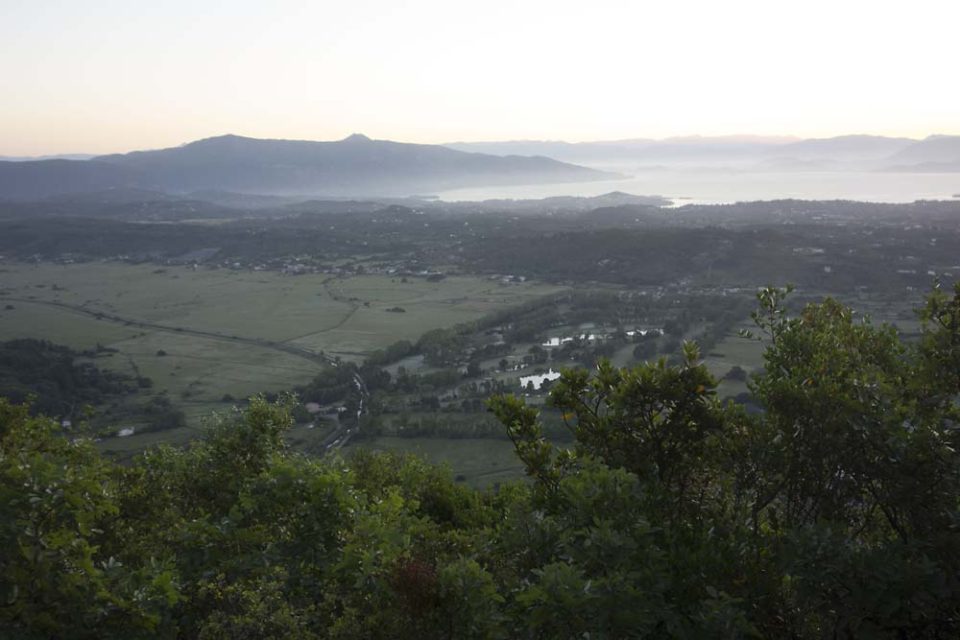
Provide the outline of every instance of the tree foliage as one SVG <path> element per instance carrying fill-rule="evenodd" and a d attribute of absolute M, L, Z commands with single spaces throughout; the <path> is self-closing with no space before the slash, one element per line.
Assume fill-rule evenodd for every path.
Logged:
<path fill-rule="evenodd" d="M 594 372 L 566 371 L 551 391 L 550 402 L 564 417 L 573 444 L 564 449 L 547 437 L 536 409 L 511 396 L 495 396 L 489 404 L 513 441 L 531 479 L 481 493 L 454 482 L 449 471 L 407 456 L 369 453 L 314 459 L 286 450 L 282 435 L 291 423 L 289 402 L 254 398 L 247 409 L 214 419 L 204 436 L 185 449 L 158 446 L 124 467 L 101 457 L 89 441 L 66 438 L 55 422 L 0 399 L 0 636 L 15 638 L 739 638 L 950 638 L 960 634 L 960 460 L 957 453 L 960 381 L 960 293 L 936 290 L 921 311 L 922 336 L 906 344 L 891 327 L 872 325 L 832 299 L 809 305 L 794 317 L 785 311 L 786 290 L 762 290 L 755 319 L 766 346 L 764 372 L 748 382 L 762 413 L 752 414 L 716 398 L 716 383 L 689 342 L 675 366 L 661 360 L 623 371 L 602 362 Z"/>

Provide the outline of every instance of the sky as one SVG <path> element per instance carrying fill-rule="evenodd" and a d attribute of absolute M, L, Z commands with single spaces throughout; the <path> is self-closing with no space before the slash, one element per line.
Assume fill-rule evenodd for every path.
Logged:
<path fill-rule="evenodd" d="M 515 139 L 592 140 L 701 135 L 747 134 L 822 137 L 852 133 L 922 137 L 932 133 L 960 134 L 960 88 L 956 66 L 960 3 L 955 0 L 577 0 L 413 0 L 0 0 L 0 155 L 113 152 L 174 146 L 196 139 L 229 133 L 256 137 L 335 140 L 359 131 L 374 138 L 427 143 Z"/>

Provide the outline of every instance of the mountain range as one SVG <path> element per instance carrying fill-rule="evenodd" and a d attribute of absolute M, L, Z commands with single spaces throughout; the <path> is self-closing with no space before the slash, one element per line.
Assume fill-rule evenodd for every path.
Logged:
<path fill-rule="evenodd" d="M 29 200 L 61 195 L 117 189 L 143 189 L 171 193 L 187 193 L 197 191 L 222 191 L 253 194 L 296 196 L 408 195 L 466 187 L 591 181 L 615 178 L 619 175 L 579 166 L 544 157 L 500 156 L 455 150 L 439 145 L 412 144 L 375 140 L 356 134 L 343 140 L 332 142 L 259 139 L 230 135 L 204 139 L 173 148 L 93 157 L 87 160 L 62 159 L 0 162 L 0 198 Z"/>
<path fill-rule="evenodd" d="M 960 136 L 936 135 L 921 139 L 858 135 L 818 139 L 752 136 L 688 137 L 571 143 L 559 141 L 520 141 L 453 143 L 446 145 L 409 144 L 368 138 L 357 133 L 343 140 L 331 142 L 260 139 L 230 135 L 209 138 L 166 149 L 87 157 L 0 161 L 0 200 L 37 200 L 76 194 L 139 190 L 167 194 L 228 193 L 241 200 L 256 196 L 297 198 L 398 197 L 429 194 L 457 188 L 580 182 L 621 178 L 621 171 L 686 168 L 717 168 L 764 172 L 837 171 L 960 172 Z"/>
<path fill-rule="evenodd" d="M 822 139 L 802 139 L 789 137 L 727 136 L 710 137 L 696 136 L 661 139 L 637 139 L 574 143 L 555 141 L 456 142 L 448 144 L 450 148 L 494 154 L 510 153 L 548 156 L 559 160 L 601 167 L 658 167 L 667 169 L 682 166 L 714 167 L 718 166 L 757 171 L 839 170 L 960 171 L 960 136 L 931 136 L 921 140 L 908 138 L 860 135 L 848 135 Z"/>

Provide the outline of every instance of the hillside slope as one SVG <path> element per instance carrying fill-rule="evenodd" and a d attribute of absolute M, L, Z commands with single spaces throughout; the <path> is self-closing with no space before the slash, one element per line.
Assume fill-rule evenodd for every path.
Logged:
<path fill-rule="evenodd" d="M 498 156 L 462 152 L 435 145 L 411 144 L 374 140 L 358 134 L 336 142 L 268 140 L 228 135 L 193 142 L 179 147 L 102 156 L 86 161 L 0 162 L 0 199 L 36 199 L 63 194 L 119 188 L 136 188 L 175 193 L 210 190 L 277 195 L 404 195 L 464 187 L 600 180 L 615 177 L 611 174 L 542 157 Z"/>

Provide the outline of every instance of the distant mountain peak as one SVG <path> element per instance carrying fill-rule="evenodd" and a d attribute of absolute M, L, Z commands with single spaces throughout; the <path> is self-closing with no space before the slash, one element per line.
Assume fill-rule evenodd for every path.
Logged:
<path fill-rule="evenodd" d="M 337 142 L 297 140 L 258 139 L 230 134 L 203 139 L 177 147 L 102 156 L 86 161 L 48 161 L 44 163 L 0 162 L 0 198 L 30 199 L 66 193 L 100 191 L 117 188 L 186 193 L 212 190 L 248 194 L 314 196 L 403 195 L 479 186 L 591 181 L 614 178 L 618 175 L 538 157 L 504 157 L 456 151 L 437 145 L 411 144 L 372 139 L 357 133 Z"/>
<path fill-rule="evenodd" d="M 225 135 L 214 136 L 200 139 L 182 144 L 180 147 L 192 147 L 215 146 L 226 144 L 234 144 L 251 140 L 250 138 L 234 134 L 223 134 Z M 113 154 L 117 156 L 122 154 Z"/>

